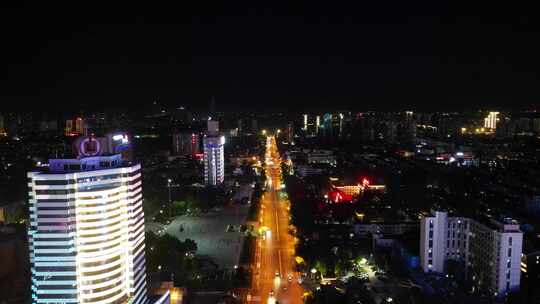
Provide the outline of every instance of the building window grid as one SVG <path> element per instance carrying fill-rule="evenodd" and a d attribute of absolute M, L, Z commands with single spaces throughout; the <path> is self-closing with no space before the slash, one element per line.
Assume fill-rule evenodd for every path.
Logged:
<path fill-rule="evenodd" d="M 495 248 L 492 247 L 496 238 L 491 233 L 482 231 L 485 230 L 472 222 L 470 230 L 468 221 L 463 221 L 463 226 L 458 221 L 458 228 L 462 228 L 465 230 L 463 234 L 458 229 L 458 239 L 462 239 L 463 243 L 458 240 L 458 247 L 466 250 L 469 248 L 469 250 L 463 253 L 464 257 L 468 259 L 467 265 L 479 269 L 483 269 L 486 271 L 490 271 L 495 263 L 491 262 L 495 257 L 496 265 L 499 265 L 500 256 L 496 255 L 489 258 L 479 260 L 475 258 L 474 251 L 479 255 L 489 254 L 491 252 L 490 248 L 500 251 L 502 248 L 501 239 L 495 242 Z M 506 275 L 508 280 L 510 280 L 511 275 L 510 270 L 512 265 L 510 259 L 507 259 L 507 265 L 508 271 Z M 467 240 L 470 236 L 473 241 L 473 247 L 467 246 Z M 449 248 L 450 241 L 454 239 L 449 237 L 449 232 L 448 230 L 447 248 Z M 450 250 L 446 252 L 447 258 L 451 253 L 454 257 L 454 250 Z M 448 222 L 448 228 L 455 227 L 455 223 Z M 507 241 L 509 246 L 512 246 L 512 239 L 510 236 Z M 512 253 L 512 248 L 508 248 L 508 257 L 511 257 Z M 428 264 L 428 271 L 432 271 L 432 264 Z M 493 281 L 496 281 L 498 286 L 499 277 L 495 277 Z M 509 281 L 507 283 L 507 289 L 509 289 Z M 483 281 L 487 280 L 489 279 L 485 277 Z M 455 232 L 453 231 L 454 238 L 455 237 Z M 461 257 L 459 253 L 456 256 Z"/>

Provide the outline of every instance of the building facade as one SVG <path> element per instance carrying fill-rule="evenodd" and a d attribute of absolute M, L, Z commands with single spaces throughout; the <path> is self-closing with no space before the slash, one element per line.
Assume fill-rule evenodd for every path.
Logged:
<path fill-rule="evenodd" d="M 219 122 L 217 121 L 208 120 L 207 125 L 207 133 L 203 140 L 204 152 L 203 163 L 204 161 L 204 180 L 205 184 L 214 186 L 219 185 L 224 182 L 224 151 L 225 137 L 219 135 Z"/>
<path fill-rule="evenodd" d="M 199 145 L 200 147 L 199 134 L 192 132 L 185 132 L 181 133 L 177 133 L 173 134 L 173 155 L 192 155 L 196 154 L 200 152 Z"/>
<path fill-rule="evenodd" d="M 313 150 L 307 153 L 307 160 L 308 164 L 326 164 L 335 165 L 336 163 L 336 157 L 333 152 L 334 151 L 328 150 Z"/>
<path fill-rule="evenodd" d="M 204 178 L 205 184 L 214 186 L 219 185 L 224 182 L 224 148 L 225 140 L 224 136 L 206 136 L 203 141 L 204 149 Z"/>
<path fill-rule="evenodd" d="M 500 297 L 511 291 L 519 289 L 520 283 L 520 262 L 522 251 L 523 234 L 519 229 L 519 225 L 513 222 L 503 223 L 493 221 L 487 224 L 468 218 L 458 217 L 449 217 L 446 212 L 437 211 L 434 215 L 422 218 L 420 235 L 420 245 L 421 267 L 426 272 L 445 273 L 445 264 L 451 259 L 465 264 L 465 272 L 473 287 L 473 291 L 488 294 L 494 297 Z"/>
<path fill-rule="evenodd" d="M 120 154 L 108 156 L 99 156 L 74 159 L 54 159 L 49 161 L 49 170 L 45 172 L 28 172 L 30 218 L 29 239 L 32 285 L 32 303 L 94 303 L 98 304 L 131 303 L 146 303 L 146 284 L 144 226 L 144 216 L 142 205 L 141 165 L 124 165 Z"/>
<path fill-rule="evenodd" d="M 484 127 L 490 129 L 490 130 L 494 130 L 497 128 L 498 118 L 499 112 L 489 112 L 488 116 L 485 118 L 484 119 Z"/>

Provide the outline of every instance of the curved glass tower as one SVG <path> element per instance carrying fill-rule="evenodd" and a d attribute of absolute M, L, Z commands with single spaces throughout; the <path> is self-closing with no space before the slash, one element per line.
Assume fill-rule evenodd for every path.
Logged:
<path fill-rule="evenodd" d="M 144 216 L 142 208 L 142 197 L 140 165 L 124 165 L 119 155 L 89 157 L 77 159 L 56 159 L 50 160 L 48 172 L 28 172 L 30 215 L 29 239 L 32 279 L 32 293 L 33 303 L 93 303 L 97 304 L 134 303 L 146 303 L 146 283 L 144 245 Z"/>

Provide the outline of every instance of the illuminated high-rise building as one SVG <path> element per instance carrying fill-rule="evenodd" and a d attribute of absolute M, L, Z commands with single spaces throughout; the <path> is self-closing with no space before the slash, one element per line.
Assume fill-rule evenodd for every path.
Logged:
<path fill-rule="evenodd" d="M 412 111 L 405 111 L 405 118 L 406 122 L 408 122 L 412 121 L 414 116 L 414 112 Z"/>
<path fill-rule="evenodd" d="M 305 131 L 307 131 L 308 127 L 308 114 L 303 114 L 303 128 L 301 128 Z"/>
<path fill-rule="evenodd" d="M 70 120 L 66 120 L 65 125 L 65 132 L 64 132 L 66 136 L 73 136 L 73 120 L 69 119 Z"/>
<path fill-rule="evenodd" d="M 203 140 L 204 152 L 204 178 L 205 184 L 215 186 L 224 182 L 224 151 L 225 137 L 219 135 L 219 127 L 218 122 L 209 120 L 208 123 L 208 130 L 206 135 Z"/>
<path fill-rule="evenodd" d="M 32 303 L 94 303 L 98 304 L 127 303 L 146 303 L 146 290 L 144 215 L 142 207 L 141 168 L 139 164 L 133 165 L 123 162 L 120 153 L 114 155 L 81 157 L 74 159 L 50 159 L 48 170 L 28 173 L 30 219 L 29 242 L 32 283 Z M 81 144 L 81 148 L 90 150 L 80 152 L 83 156 L 100 150 L 96 140 L 89 145 Z"/>
<path fill-rule="evenodd" d="M 85 134 L 85 122 L 82 117 L 77 117 L 75 120 L 75 132 L 79 134 Z"/>
<path fill-rule="evenodd" d="M 319 133 L 320 121 L 320 115 L 317 115 L 316 117 L 315 132 L 317 134 Z"/>
<path fill-rule="evenodd" d="M 85 120 L 80 117 L 76 117 L 78 118 L 66 120 L 65 129 L 64 134 L 65 132 L 65 136 L 74 136 L 86 134 L 86 127 Z"/>
<path fill-rule="evenodd" d="M 489 112 L 488 116 L 484 119 L 484 128 L 489 128 L 487 129 L 495 130 L 497 126 L 499 112 Z"/>
<path fill-rule="evenodd" d="M 328 138 L 333 136 L 334 134 L 333 129 L 334 125 L 333 124 L 334 116 L 330 113 L 325 113 L 322 118 L 322 122 L 321 127 L 323 130 L 322 134 L 323 136 Z"/>

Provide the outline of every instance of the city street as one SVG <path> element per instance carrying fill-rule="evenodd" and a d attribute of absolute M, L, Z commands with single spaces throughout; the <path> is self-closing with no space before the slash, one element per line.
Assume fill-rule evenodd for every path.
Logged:
<path fill-rule="evenodd" d="M 294 238 L 288 233 L 289 221 L 289 203 L 284 197 L 284 191 L 282 193 L 280 160 L 274 136 L 268 136 L 267 141 L 266 161 L 267 189 L 261 201 L 261 227 L 265 227 L 266 231 L 263 237 L 258 239 L 252 284 L 251 302 L 274 303 L 302 303 L 303 288 L 298 282 L 299 274 L 294 271 Z"/>

